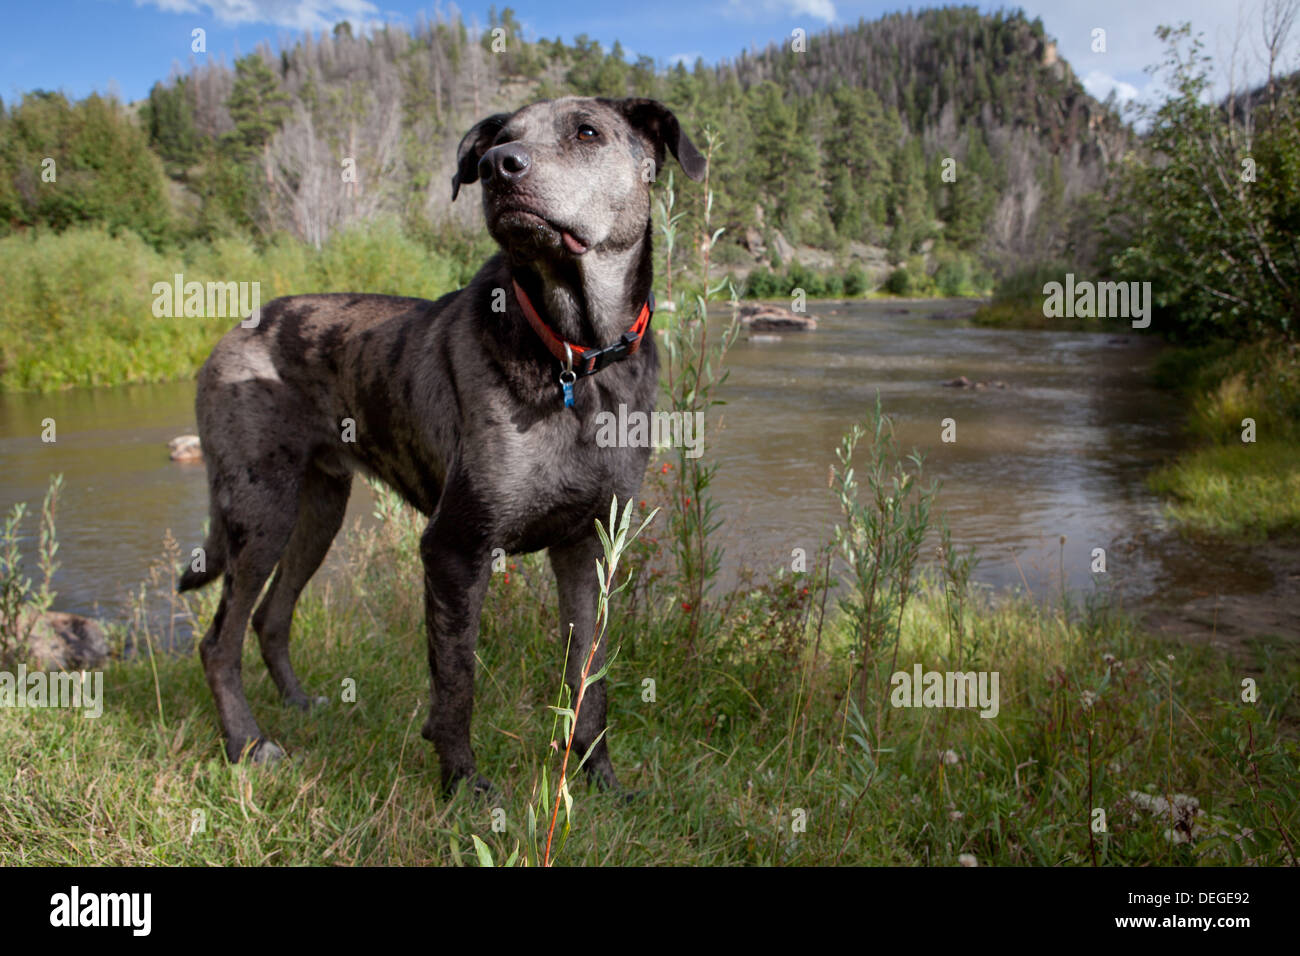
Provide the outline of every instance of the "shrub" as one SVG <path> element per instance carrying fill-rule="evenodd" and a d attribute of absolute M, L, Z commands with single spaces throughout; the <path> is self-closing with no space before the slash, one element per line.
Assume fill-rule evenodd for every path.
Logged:
<path fill-rule="evenodd" d="M 954 297 L 968 293 L 971 284 L 970 261 L 963 255 L 956 255 L 941 262 L 934 274 L 934 281 L 938 289 L 944 296 Z"/>
<path fill-rule="evenodd" d="M 746 281 L 746 297 L 762 299 L 778 297 L 785 294 L 785 290 L 781 286 L 781 281 L 774 273 L 763 267 L 759 267 L 751 271 Z"/>
<path fill-rule="evenodd" d="M 858 266 L 854 266 L 845 273 L 842 281 L 843 294 L 847 297 L 859 297 L 869 290 L 869 280 L 865 270 Z"/>
<path fill-rule="evenodd" d="M 906 267 L 900 266 L 892 271 L 886 279 L 883 287 L 885 291 L 893 295 L 908 296 L 913 295 L 914 279 Z"/>

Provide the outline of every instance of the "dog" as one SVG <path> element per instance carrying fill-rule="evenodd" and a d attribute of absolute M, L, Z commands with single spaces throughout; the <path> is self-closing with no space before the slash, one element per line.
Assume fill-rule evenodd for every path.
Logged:
<path fill-rule="evenodd" d="M 376 294 L 311 294 L 278 298 L 220 339 L 198 374 L 196 410 L 209 483 L 210 523 L 201 570 L 186 569 L 177 586 L 184 592 L 222 577 L 222 597 L 199 650 L 230 760 L 276 760 L 284 751 L 260 732 L 242 688 L 241 651 L 250 615 L 264 661 L 285 702 L 305 709 L 312 704 L 290 664 L 289 635 L 295 603 L 342 525 L 354 471 L 377 476 L 429 519 L 420 539 L 432 704 L 421 734 L 435 745 L 445 790 L 464 782 L 489 793 L 492 785 L 478 773 L 470 737 L 477 631 L 495 548 L 512 555 L 547 549 L 557 584 L 561 636 L 571 643 L 565 680 L 576 696 L 594 635 L 598 590 L 595 563 L 602 553 L 593 522 L 639 490 L 651 449 L 597 447 L 596 415 L 625 408 L 650 413 L 656 401 L 658 361 L 653 336 L 651 185 L 671 152 L 691 180 L 702 181 L 707 163 L 665 105 L 649 99 L 563 98 L 489 116 L 474 125 L 459 143 L 451 195 L 479 180 L 488 231 L 500 248 L 464 288 L 433 301 Z M 595 784 L 618 787 L 605 738 L 606 704 L 603 680 L 587 688 L 573 740 Z M 603 664 L 603 641 L 592 667 Z"/>

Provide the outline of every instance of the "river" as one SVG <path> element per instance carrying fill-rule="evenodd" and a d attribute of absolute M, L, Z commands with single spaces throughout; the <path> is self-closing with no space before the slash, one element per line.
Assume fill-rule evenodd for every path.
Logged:
<path fill-rule="evenodd" d="M 826 481 L 843 430 L 866 414 L 878 390 L 903 447 L 925 452 L 927 475 L 943 481 L 938 501 L 958 546 L 976 546 L 982 558 L 975 580 L 996 588 L 1025 588 L 1039 596 L 1104 588 L 1137 608 L 1187 604 L 1211 592 L 1250 600 L 1276 586 L 1268 560 L 1254 552 L 1185 539 L 1169 528 L 1144 476 L 1180 448 L 1178 401 L 1149 384 L 1147 370 L 1158 346 L 1149 339 L 1093 333 L 985 330 L 941 316 L 953 303 L 813 303 L 820 328 L 767 342 L 740 337 L 729 358 L 731 376 L 719 395 L 727 401 L 707 421 L 704 449 L 720 466 L 713 492 L 722 509 L 729 580 L 740 561 L 761 570 L 790 564 L 792 548 L 813 552 L 837 515 Z M 199 544 L 207 506 L 203 466 L 169 463 L 166 442 L 194 430 L 193 383 L 0 395 L 0 508 L 21 500 L 36 510 L 50 474 L 64 473 L 65 488 L 59 508 L 58 609 L 113 617 L 161 553 L 163 536 L 169 528 L 186 551 Z M 368 490 L 355 482 L 348 523 L 370 514 Z M 955 377 L 1006 382 L 1006 388 L 964 389 L 940 385 Z M 1106 548 L 1106 574 L 1091 572 L 1093 548 Z M 941 441 L 942 420 L 955 421 L 955 442 Z M 42 442 L 43 421 L 55 419 L 56 441 Z M 24 551 L 31 554 L 36 520 L 27 518 Z"/>

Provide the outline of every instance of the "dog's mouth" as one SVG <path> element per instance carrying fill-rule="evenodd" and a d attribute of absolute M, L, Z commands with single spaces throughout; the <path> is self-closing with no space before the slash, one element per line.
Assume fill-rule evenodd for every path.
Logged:
<path fill-rule="evenodd" d="M 497 226 L 515 226 L 533 230 L 542 229 L 548 233 L 557 236 L 565 249 L 577 257 L 587 252 L 590 246 L 575 235 L 572 231 L 555 223 L 533 210 L 521 207 L 510 207 L 500 211 L 496 216 Z"/>

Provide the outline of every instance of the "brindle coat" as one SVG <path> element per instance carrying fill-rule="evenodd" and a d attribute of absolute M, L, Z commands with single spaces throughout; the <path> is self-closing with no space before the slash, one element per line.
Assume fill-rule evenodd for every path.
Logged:
<path fill-rule="evenodd" d="M 223 576 L 220 605 L 199 649 L 231 759 L 269 760 L 283 752 L 260 732 L 242 689 L 240 652 L 250 614 L 264 660 L 285 701 L 306 708 L 311 702 L 293 671 L 287 649 L 296 598 L 321 563 L 343 520 L 354 470 L 379 476 L 430 519 L 421 537 L 432 703 L 422 734 L 436 745 L 445 787 L 465 778 L 483 789 L 470 739 L 477 630 L 495 547 L 512 554 L 547 549 L 558 586 L 561 635 L 574 634 L 566 679 L 574 691 L 594 633 L 597 592 L 595 519 L 639 491 L 649 448 L 597 448 L 595 418 L 600 411 L 653 410 L 659 365 L 651 333 L 633 356 L 576 382 L 574 409 L 565 408 L 557 381 L 559 365 L 527 323 L 510 285 L 516 279 L 553 330 L 572 343 L 609 346 L 632 324 L 652 286 L 650 182 L 670 150 L 692 179 L 702 179 L 705 163 L 670 111 L 655 101 L 565 98 L 489 117 L 475 124 L 460 143 L 452 193 L 481 178 L 486 224 L 501 248 L 465 288 L 434 301 L 366 294 L 298 295 L 269 302 L 255 327 L 233 329 L 219 342 L 199 373 L 196 408 L 209 479 L 211 519 L 204 571 L 183 574 L 181 591 Z M 579 753 L 595 746 L 587 765 L 598 784 L 617 786 L 605 741 L 604 682 L 588 689 L 574 737 Z M 354 420 L 355 441 L 345 442 L 345 419 Z M 276 575 L 260 604 L 254 605 L 271 571 Z"/>

